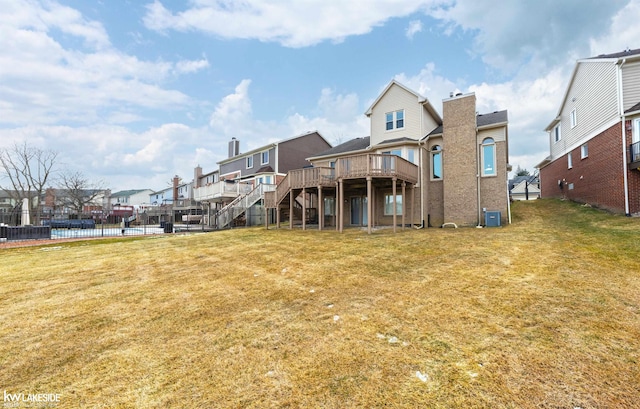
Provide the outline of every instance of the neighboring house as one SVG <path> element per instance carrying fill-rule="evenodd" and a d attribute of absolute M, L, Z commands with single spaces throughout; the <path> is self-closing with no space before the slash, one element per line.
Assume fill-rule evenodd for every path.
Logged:
<path fill-rule="evenodd" d="M 564 198 L 629 215 L 640 213 L 640 48 L 596 57 L 578 60 L 556 116 L 545 130 L 549 133 L 550 155 L 539 164 L 542 197 Z"/>
<path fill-rule="evenodd" d="M 0 189 L 0 223 L 3 223 L 13 225 L 18 223 L 18 217 L 19 215 L 21 202 L 16 200 L 17 195 L 17 191 L 7 191 L 3 189 Z"/>
<path fill-rule="evenodd" d="M 153 191 L 150 189 L 137 189 L 135 190 L 126 190 L 113 193 L 108 197 L 109 212 L 113 214 L 124 215 L 126 214 L 130 216 L 140 209 L 149 206 L 149 199 L 150 195 Z"/>
<path fill-rule="evenodd" d="M 535 200 L 540 198 L 539 180 L 537 176 L 533 175 L 531 176 L 517 176 L 509 181 L 509 191 L 511 200 Z"/>
<path fill-rule="evenodd" d="M 228 158 L 218 162 L 219 169 L 211 173 L 203 174 L 200 165 L 194 169 L 194 199 L 199 202 L 208 204 L 208 213 L 217 213 L 218 219 L 216 223 L 205 220 L 208 224 L 215 224 L 219 227 L 226 227 L 231 221 L 263 199 L 265 191 L 274 188 L 275 184 L 282 180 L 288 171 L 310 165 L 306 158 L 332 147 L 318 132 L 307 132 L 307 133 L 277 142 L 271 143 L 244 153 L 240 153 L 240 143 L 235 137 L 230 141 Z M 233 208 L 235 213 L 230 215 L 225 214 L 227 210 Z M 237 202 L 244 199 L 242 205 Z"/>
<path fill-rule="evenodd" d="M 290 171 L 275 192 L 266 196 L 267 207 L 278 209 L 276 219 L 279 226 L 281 218 L 288 218 L 291 226 L 299 221 L 305 227 L 307 222 L 317 223 L 319 229 L 331 224 L 341 231 L 344 226 L 367 226 L 369 231 L 375 226 L 417 225 L 422 227 L 447 225 L 466 226 L 507 223 L 510 219 L 507 185 L 507 175 L 511 168 L 508 163 L 507 111 L 501 111 L 483 115 L 477 115 L 475 94 L 455 95 L 443 101 L 443 117 L 439 115 L 427 99 L 394 80 L 389 84 L 366 112 L 370 122 L 370 137 L 354 139 L 309 158 L 314 167 Z"/>
<path fill-rule="evenodd" d="M 105 206 L 105 197 L 110 195 L 109 190 L 97 189 L 86 189 L 71 191 L 66 189 L 50 188 L 45 191 L 44 205 L 42 211 L 46 214 L 48 218 L 68 218 L 72 215 L 76 217 L 96 216 L 102 214 L 103 207 Z"/>

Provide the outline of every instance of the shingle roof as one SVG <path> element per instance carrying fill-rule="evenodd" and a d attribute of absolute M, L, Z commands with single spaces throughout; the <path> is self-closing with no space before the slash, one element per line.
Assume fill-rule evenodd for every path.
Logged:
<path fill-rule="evenodd" d="M 363 150 L 369 147 L 370 141 L 370 137 L 368 136 L 366 137 L 356 138 L 336 146 L 326 151 L 319 153 L 311 157 L 317 157 L 330 156 L 353 151 Z"/>
<path fill-rule="evenodd" d="M 120 197 L 131 196 L 144 191 L 148 190 L 150 189 L 139 189 L 137 190 L 127 190 L 121 191 L 114 193 L 111 194 L 111 197 Z"/>
<path fill-rule="evenodd" d="M 625 113 L 629 113 L 633 112 L 638 111 L 640 110 L 640 102 L 639 102 L 633 106 L 625 111 Z"/>
<path fill-rule="evenodd" d="M 640 54 L 640 49 L 636 49 L 632 50 L 628 49 L 621 52 L 614 53 L 608 54 L 603 54 L 593 57 L 589 58 L 591 59 L 612 58 L 620 58 L 633 55 L 637 55 Z"/>
<path fill-rule="evenodd" d="M 271 166 L 267 165 L 267 166 L 260 167 L 256 173 L 270 173 L 274 172 L 273 168 Z"/>
<path fill-rule="evenodd" d="M 504 123 L 508 121 L 508 113 L 507 109 L 502 111 L 494 111 L 493 113 L 483 114 L 478 114 L 476 117 L 476 123 L 477 127 L 481 127 L 488 126 L 494 124 Z M 440 125 L 430 132 L 427 136 L 434 135 L 442 134 L 444 126 Z"/>
<path fill-rule="evenodd" d="M 397 138 L 393 139 L 385 140 L 379 143 L 378 145 L 385 144 L 395 143 L 402 142 L 408 142 L 406 141 L 413 142 L 418 142 L 414 139 L 408 138 L 406 137 L 402 137 L 404 138 Z"/>

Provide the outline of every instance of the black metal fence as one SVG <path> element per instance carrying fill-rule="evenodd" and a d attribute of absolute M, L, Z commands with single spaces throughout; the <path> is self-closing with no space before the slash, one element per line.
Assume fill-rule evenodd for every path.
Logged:
<path fill-rule="evenodd" d="M 82 238 L 111 237 L 165 234 L 177 232 L 193 232 L 209 230 L 205 225 L 198 224 L 174 222 L 174 218 L 169 215 L 160 218 L 140 217 L 110 217 L 103 220 L 99 218 L 93 218 L 89 215 L 72 218 L 51 217 L 45 214 L 39 214 L 34 216 L 13 218 L 12 223 L 18 225 L 0 224 L 0 242 L 13 241 L 49 239 L 53 241 L 57 239 Z M 28 219 L 34 224 L 20 226 L 22 220 Z"/>

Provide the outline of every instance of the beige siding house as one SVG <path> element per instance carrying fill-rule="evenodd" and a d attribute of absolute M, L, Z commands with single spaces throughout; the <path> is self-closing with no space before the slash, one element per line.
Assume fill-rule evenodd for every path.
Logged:
<path fill-rule="evenodd" d="M 501 111 L 479 116 L 476 111 L 475 94 L 457 95 L 444 100 L 442 118 L 427 99 L 396 81 L 391 81 L 365 114 L 370 120 L 370 137 L 356 138 L 309 158 L 312 167 L 290 171 L 274 192 L 266 194 L 265 205 L 276 211 L 276 225 L 288 220 L 290 228 L 299 224 L 303 229 L 312 224 L 321 229 L 331 226 L 340 231 L 345 227 L 366 227 L 370 233 L 374 227 L 388 226 L 394 229 L 407 227 L 474 226 L 484 225 L 486 214 L 497 215 L 505 224 L 510 220 L 507 182 L 508 166 L 508 150 L 507 111 Z"/>

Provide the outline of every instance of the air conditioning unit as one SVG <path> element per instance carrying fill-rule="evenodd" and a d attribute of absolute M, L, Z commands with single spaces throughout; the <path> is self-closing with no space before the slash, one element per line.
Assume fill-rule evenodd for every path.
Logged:
<path fill-rule="evenodd" d="M 501 225 L 501 213 L 498 211 L 486 211 L 485 214 L 485 227 L 500 227 Z"/>

